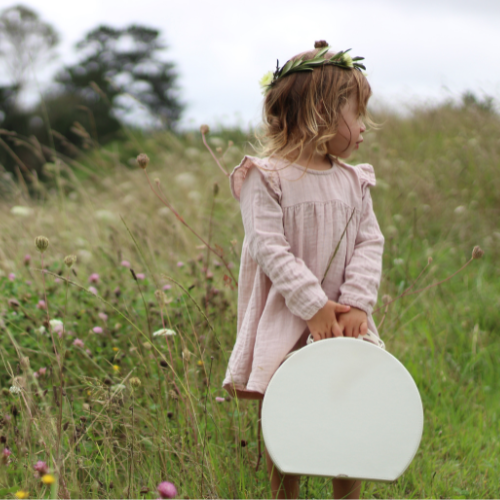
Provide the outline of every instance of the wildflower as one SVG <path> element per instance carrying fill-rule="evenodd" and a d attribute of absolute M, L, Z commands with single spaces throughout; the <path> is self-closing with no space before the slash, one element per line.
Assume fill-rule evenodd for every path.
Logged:
<path fill-rule="evenodd" d="M 137 279 L 142 280 L 146 279 L 145 278 L 145 274 L 143 273 L 137 273 L 136 275 Z"/>
<path fill-rule="evenodd" d="M 64 262 L 67 267 L 70 268 L 75 264 L 77 260 L 77 256 L 75 255 L 69 255 L 64 258 Z"/>
<path fill-rule="evenodd" d="M 3 449 L 2 454 L 2 459 L 7 460 L 12 453 L 9 448 L 8 449 L 7 447 Z"/>
<path fill-rule="evenodd" d="M 111 349 L 115 352 L 118 352 L 119 350 L 119 348 L 118 347 L 114 347 Z"/>
<path fill-rule="evenodd" d="M 56 333 L 61 337 L 64 330 L 64 326 L 62 321 L 57 319 L 53 319 L 49 321 L 50 328 L 54 334 L 55 333 Z"/>
<path fill-rule="evenodd" d="M 153 337 L 162 336 L 171 336 L 176 335 L 176 332 L 175 331 L 171 329 L 164 328 L 159 330 L 158 330 L 153 333 Z"/>
<path fill-rule="evenodd" d="M 29 280 L 28 279 L 25 283 L 27 284 L 25 285 L 31 286 L 32 282 Z"/>
<path fill-rule="evenodd" d="M 11 208 L 11 214 L 16 216 L 27 217 L 32 215 L 33 213 L 33 209 L 29 207 L 23 206 L 15 206 Z"/>
<path fill-rule="evenodd" d="M 20 490 L 15 493 L 15 497 L 18 499 L 25 499 L 29 498 L 29 492 L 25 490 Z"/>
<path fill-rule="evenodd" d="M 479 259 L 483 257 L 484 253 L 484 252 L 479 246 L 475 246 L 473 249 L 472 254 L 472 258 L 475 259 Z"/>
<path fill-rule="evenodd" d="M 39 300 L 36 306 L 38 308 L 36 309 L 46 310 L 47 306 L 46 307 L 46 302 L 43 300 Z"/>
<path fill-rule="evenodd" d="M 16 394 L 16 395 L 21 393 L 21 388 L 17 386 L 14 385 L 9 388 L 9 390 L 11 393 L 12 394 Z"/>
<path fill-rule="evenodd" d="M 94 295 L 98 295 L 98 292 L 96 288 L 92 286 L 91 285 L 88 289 L 88 291 Z"/>
<path fill-rule="evenodd" d="M 131 266 L 130 262 L 126 260 L 122 260 L 120 265 L 127 268 L 130 268 Z"/>
<path fill-rule="evenodd" d="M 101 320 L 106 322 L 108 320 L 108 316 L 107 314 L 103 312 L 99 312 L 98 315 L 98 316 Z"/>
<path fill-rule="evenodd" d="M 342 57 L 342 61 L 345 65 L 346 66 L 352 68 L 353 66 L 353 62 L 352 58 L 349 54 L 345 53 Z"/>
<path fill-rule="evenodd" d="M 30 264 L 31 258 L 30 254 L 26 254 L 23 261 L 23 263 L 27 268 Z"/>
<path fill-rule="evenodd" d="M 88 281 L 90 282 L 88 283 L 98 284 L 100 279 L 99 274 L 95 273 L 92 273 L 89 277 Z"/>
<path fill-rule="evenodd" d="M 63 281 L 59 278 L 55 278 L 54 281 L 56 283 L 60 283 Z"/>
<path fill-rule="evenodd" d="M 76 347 L 84 348 L 84 343 L 81 339 L 77 338 L 73 341 L 73 345 Z"/>
<path fill-rule="evenodd" d="M 198 360 L 197 364 L 199 365 L 197 366 L 203 366 L 203 361 L 202 360 Z"/>
<path fill-rule="evenodd" d="M 458 206 L 454 209 L 454 213 L 458 215 L 460 215 L 466 212 L 466 210 L 467 210 L 465 206 Z"/>
<path fill-rule="evenodd" d="M 93 328 L 92 331 L 97 334 L 102 334 L 103 332 L 103 331 L 102 327 L 97 326 Z"/>
<path fill-rule="evenodd" d="M 177 267 L 183 267 L 184 265 L 185 264 L 181 261 L 178 261 L 177 263 Z"/>
<path fill-rule="evenodd" d="M 118 372 L 120 369 L 121 368 L 117 365 L 113 365 L 113 367 L 112 367 L 115 372 Z"/>
<path fill-rule="evenodd" d="M 120 297 L 121 293 L 121 289 L 117 286 L 114 290 L 113 292 L 116 297 Z"/>
<path fill-rule="evenodd" d="M 46 373 L 47 368 L 45 367 L 43 367 L 38 370 L 39 375 L 44 376 Z"/>
<path fill-rule="evenodd" d="M 200 131 L 202 135 L 205 135 L 209 133 L 210 131 L 209 126 L 205 124 L 204 124 L 200 126 Z"/>
<path fill-rule="evenodd" d="M 10 273 L 8 276 L 8 278 L 10 281 L 14 281 L 16 279 L 16 275 L 14 273 Z"/>
<path fill-rule="evenodd" d="M 108 210 L 97 210 L 95 213 L 96 219 L 108 222 L 112 222 L 116 220 L 116 215 L 112 212 Z"/>
<path fill-rule="evenodd" d="M 48 248 L 49 244 L 49 239 L 44 236 L 39 236 L 35 238 L 35 245 L 38 250 L 42 253 Z"/>
<path fill-rule="evenodd" d="M 169 284 L 167 284 L 163 286 L 163 290 L 165 291 L 168 290 L 169 290 L 173 287 Z"/>
<path fill-rule="evenodd" d="M 144 153 L 142 153 L 138 155 L 136 161 L 140 168 L 144 170 L 145 169 L 146 169 L 148 165 L 150 160 L 148 156 Z"/>
<path fill-rule="evenodd" d="M 225 402 L 225 398 L 223 397 L 217 397 L 215 398 L 216 402 L 220 403 Z"/>
<path fill-rule="evenodd" d="M 259 81 L 259 86 L 260 84 L 262 94 L 264 95 L 268 92 L 269 88 L 269 86 L 271 83 L 273 79 L 273 72 L 269 71 L 268 72 L 264 74 L 262 78 Z"/>
<path fill-rule="evenodd" d="M 46 474 L 42 476 L 41 480 L 44 484 L 49 485 L 53 484 L 55 482 L 55 478 L 53 475 L 49 474 Z"/>
<path fill-rule="evenodd" d="M 48 466 L 46 462 L 42 461 L 38 461 L 34 466 L 34 470 L 40 475 L 44 475 L 48 473 Z"/>
<path fill-rule="evenodd" d="M 85 351 L 89 357 L 92 357 L 92 353 L 91 353 L 90 349 L 86 349 L 86 351 Z"/>
<path fill-rule="evenodd" d="M 175 486 L 171 483 L 166 481 L 163 481 L 158 485 L 157 490 L 159 492 L 160 496 L 162 499 L 166 499 L 175 498 L 177 495 L 177 490 Z"/>
<path fill-rule="evenodd" d="M 137 377 L 134 377 L 130 378 L 129 382 L 132 387 L 139 387 L 141 384 L 141 380 Z"/>
<path fill-rule="evenodd" d="M 121 391 L 126 389 L 126 386 L 123 384 L 118 384 L 111 386 L 111 389 L 117 392 Z"/>

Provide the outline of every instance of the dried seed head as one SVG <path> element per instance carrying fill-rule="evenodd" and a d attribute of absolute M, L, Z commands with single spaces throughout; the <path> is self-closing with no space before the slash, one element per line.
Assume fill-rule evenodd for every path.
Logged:
<path fill-rule="evenodd" d="M 385 294 L 384 296 L 383 294 L 382 301 L 385 305 L 386 304 L 392 301 L 392 297 L 389 295 Z"/>
<path fill-rule="evenodd" d="M 203 124 L 202 126 L 201 124 L 200 131 L 202 135 L 204 135 L 208 134 L 210 131 L 209 126 L 205 124 Z"/>
<path fill-rule="evenodd" d="M 64 258 L 64 262 L 67 267 L 70 268 L 76 263 L 77 259 L 76 255 L 68 255 Z"/>
<path fill-rule="evenodd" d="M 134 377 L 130 378 L 129 382 L 132 387 L 139 387 L 141 384 L 141 380 L 137 377 Z"/>
<path fill-rule="evenodd" d="M 475 246 L 473 249 L 472 254 L 472 258 L 475 259 L 479 259 L 483 257 L 484 253 L 484 252 L 479 246 Z"/>
<path fill-rule="evenodd" d="M 38 250 L 42 253 L 47 249 L 49 245 L 49 241 L 47 237 L 43 236 L 39 236 L 35 238 L 35 245 Z"/>
<path fill-rule="evenodd" d="M 23 370 L 28 370 L 30 367 L 30 361 L 29 357 L 25 357 L 21 356 L 20 359 L 20 365 Z"/>
<path fill-rule="evenodd" d="M 213 192 L 214 196 L 217 196 L 219 192 L 219 186 L 217 182 L 215 182 L 213 186 Z"/>
<path fill-rule="evenodd" d="M 433 261 L 433 259 L 430 255 L 428 258 L 428 265 L 432 263 Z"/>
<path fill-rule="evenodd" d="M 137 156 L 137 160 L 136 160 L 138 164 L 141 169 L 146 169 L 146 168 L 148 165 L 150 160 L 148 156 L 146 154 L 142 153 Z"/>

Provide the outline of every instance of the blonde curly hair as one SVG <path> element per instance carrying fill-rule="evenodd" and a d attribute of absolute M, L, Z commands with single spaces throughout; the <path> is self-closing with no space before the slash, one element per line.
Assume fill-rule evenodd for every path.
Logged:
<path fill-rule="evenodd" d="M 330 65 L 322 65 L 309 72 L 294 73 L 276 81 L 266 94 L 263 110 L 263 131 L 258 137 L 261 146 L 260 151 L 261 156 L 286 158 L 291 164 L 300 157 L 305 146 L 313 145 L 312 151 L 327 155 L 327 143 L 336 135 L 342 107 L 353 94 L 357 95 L 359 113 L 370 126 L 375 125 L 368 115 L 367 104 L 372 92 L 368 81 L 362 72 L 356 69 L 345 69 Z M 313 59 L 326 42 L 316 42 L 314 51 L 297 54 L 291 60 L 296 60 L 302 57 L 306 60 Z M 333 56 L 335 52 L 328 52 L 324 58 Z"/>

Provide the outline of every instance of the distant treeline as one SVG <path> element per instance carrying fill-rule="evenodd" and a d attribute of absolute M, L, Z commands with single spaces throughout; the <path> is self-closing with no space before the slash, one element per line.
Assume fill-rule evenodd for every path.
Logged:
<path fill-rule="evenodd" d="M 53 27 L 41 20 L 37 14 L 27 7 L 19 5 L 2 10 L 0 14 L 0 63 L 11 82 L 0 87 L 0 169 L 30 178 L 43 178 L 43 164 L 54 161 L 56 157 L 75 157 L 81 152 L 119 137 L 123 119 L 131 109 L 141 107 L 147 114 L 150 123 L 159 128 L 174 130 L 183 108 L 176 85 L 177 75 L 173 64 L 160 58 L 160 53 L 167 47 L 160 41 L 160 31 L 148 27 L 133 25 L 120 30 L 102 25 L 89 32 L 76 46 L 80 61 L 73 65 L 62 67 L 55 75 L 53 85 L 43 93 L 38 103 L 29 109 L 20 106 L 20 95 L 27 86 L 30 74 L 54 57 L 59 38 Z"/>

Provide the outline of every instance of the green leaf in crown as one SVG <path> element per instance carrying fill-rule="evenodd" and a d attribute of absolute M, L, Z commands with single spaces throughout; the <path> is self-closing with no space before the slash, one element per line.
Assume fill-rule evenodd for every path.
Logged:
<path fill-rule="evenodd" d="M 300 72 L 310 71 L 322 65 L 331 65 L 346 69 L 366 70 L 365 66 L 357 61 L 363 61 L 365 57 L 352 57 L 348 53 L 351 49 L 340 51 L 330 57 L 325 58 L 324 55 L 328 53 L 330 47 L 327 46 L 320 49 L 314 58 L 304 61 L 302 57 L 296 60 L 289 60 L 280 68 L 278 60 L 274 73 L 270 71 L 265 74 L 259 82 L 263 93 L 265 96 L 278 79 Z"/>

